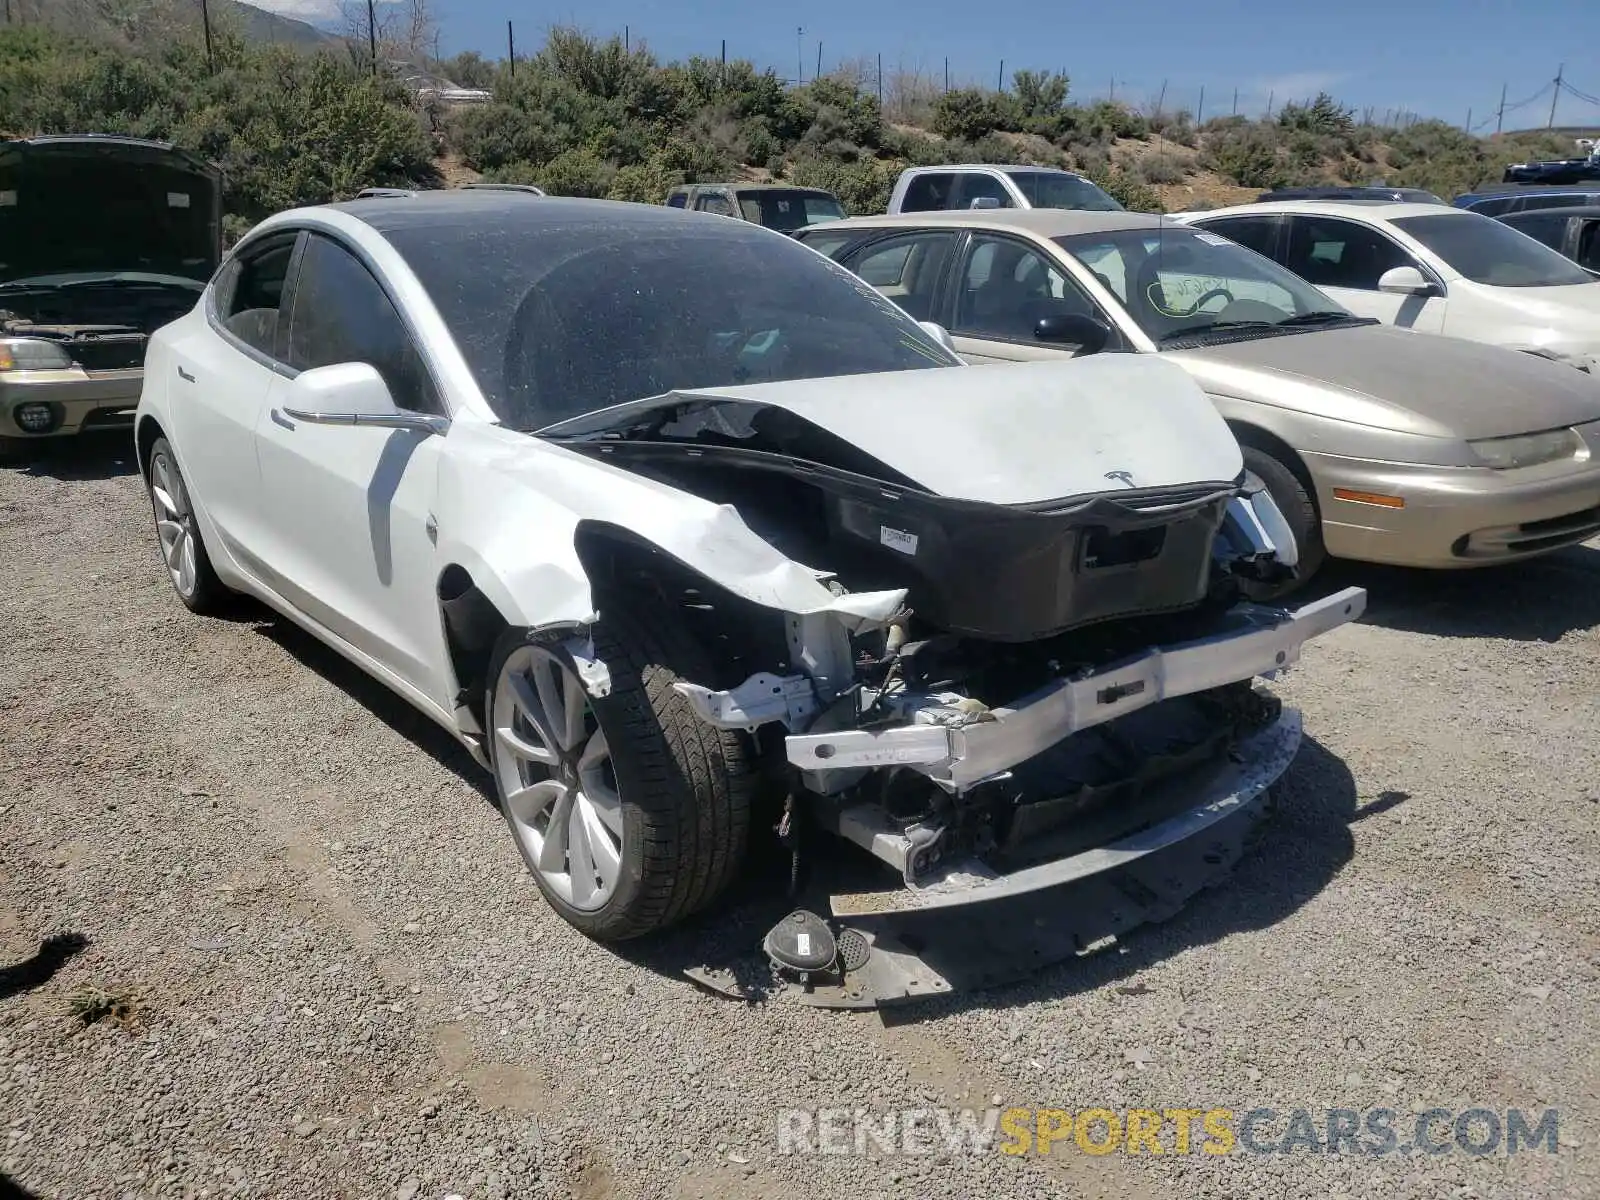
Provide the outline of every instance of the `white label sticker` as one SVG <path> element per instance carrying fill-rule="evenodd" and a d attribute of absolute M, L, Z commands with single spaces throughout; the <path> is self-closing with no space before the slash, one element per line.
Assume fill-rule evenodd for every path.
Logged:
<path fill-rule="evenodd" d="M 0 207 L 15 207 L 18 203 L 18 192 L 14 189 L 0 190 Z"/>
<path fill-rule="evenodd" d="M 167 203 L 169 207 L 176 208 L 189 208 L 191 205 L 191 198 L 189 194 L 178 192 L 169 192 L 167 195 Z"/>
<path fill-rule="evenodd" d="M 798 954 L 803 957 L 811 955 L 811 939 L 809 933 L 797 933 L 797 944 Z"/>
<path fill-rule="evenodd" d="M 1231 244 L 1230 240 L 1218 234 L 1202 231 L 1197 231 L 1196 235 L 1199 240 L 1211 245 L 1222 246 L 1226 246 Z"/>
<path fill-rule="evenodd" d="M 915 555 L 919 540 L 917 534 L 880 525 L 880 543 L 887 547 L 909 555 Z"/>

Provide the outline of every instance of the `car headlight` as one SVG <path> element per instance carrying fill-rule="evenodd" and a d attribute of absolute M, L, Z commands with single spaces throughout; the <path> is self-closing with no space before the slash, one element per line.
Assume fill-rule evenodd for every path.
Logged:
<path fill-rule="evenodd" d="M 62 346 L 50 340 L 33 338 L 2 338 L 0 342 L 0 371 L 57 370 L 73 367 L 73 361 Z"/>
<path fill-rule="evenodd" d="M 1575 429 L 1565 428 L 1537 433 L 1471 441 L 1467 442 L 1483 464 L 1496 469 L 1520 468 L 1570 458 L 1586 456 L 1588 448 Z"/>

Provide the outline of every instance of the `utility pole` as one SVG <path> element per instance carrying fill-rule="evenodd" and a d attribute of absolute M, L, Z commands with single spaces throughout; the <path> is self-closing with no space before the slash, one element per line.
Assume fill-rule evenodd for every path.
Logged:
<path fill-rule="evenodd" d="M 374 0 L 367 0 L 369 19 L 369 48 L 371 56 L 372 75 L 376 78 L 378 71 L 377 58 L 375 13 Z"/>
<path fill-rule="evenodd" d="M 1238 90 L 1236 86 L 1233 91 L 1233 95 L 1231 115 L 1237 116 L 1237 113 Z"/>
<path fill-rule="evenodd" d="M 1466 120 L 1464 127 L 1465 131 L 1470 134 L 1472 130 L 1472 109 L 1469 107 Z"/>
<path fill-rule="evenodd" d="M 211 24 L 209 18 L 209 9 L 208 0 L 201 0 L 201 7 L 208 71 L 211 75 L 215 73 L 215 66 Z M 11 22 L 11 0 L 6 0 L 7 24 Z"/>
<path fill-rule="evenodd" d="M 950 89 L 949 60 L 947 55 L 944 60 L 944 90 L 947 94 Z"/>
<path fill-rule="evenodd" d="M 1561 92 L 1563 84 L 1564 64 L 1560 64 L 1554 83 L 1554 88 L 1547 128 L 1553 128 L 1557 105 Z"/>
<path fill-rule="evenodd" d="M 814 80 L 819 79 L 822 74 L 823 42 L 819 39 L 817 51 L 817 62 L 816 71 L 814 74 Z"/>
<path fill-rule="evenodd" d="M 1195 124 L 1197 127 L 1201 124 L 1205 94 L 1205 89 L 1203 84 L 1200 89 L 1200 93 L 1195 115 Z"/>
<path fill-rule="evenodd" d="M 514 34 L 512 21 L 508 20 L 507 25 L 508 47 L 508 60 L 510 76 L 514 79 L 515 71 L 515 61 Z"/>
<path fill-rule="evenodd" d="M 625 54 L 631 53 L 631 48 L 630 27 L 625 24 L 624 31 L 624 42 Z"/>
<path fill-rule="evenodd" d="M 1269 91 L 1269 98 L 1266 111 L 1266 119 L 1271 120 L 1273 105 L 1275 98 L 1275 91 Z"/>
<path fill-rule="evenodd" d="M 1162 113 L 1164 106 L 1164 100 L 1168 85 L 1168 81 L 1164 78 L 1160 91 L 1155 111 L 1155 115 L 1159 117 Z"/>
<path fill-rule="evenodd" d="M 883 81 L 882 58 L 881 52 L 877 54 L 877 64 L 876 73 L 878 100 L 881 112 L 883 101 Z"/>
<path fill-rule="evenodd" d="M 803 27 L 797 27 L 797 84 L 803 84 Z"/>
<path fill-rule="evenodd" d="M 1499 105 L 1497 112 L 1496 129 L 1496 136 L 1502 132 L 1507 86 L 1504 82 L 1502 88 L 1502 92 Z"/>
<path fill-rule="evenodd" d="M 726 84 L 727 51 L 726 40 L 722 38 L 721 45 L 721 54 L 718 85 L 719 90 L 725 88 Z"/>
<path fill-rule="evenodd" d="M 1004 60 L 1001 58 L 997 78 L 997 92 L 1004 92 Z"/>

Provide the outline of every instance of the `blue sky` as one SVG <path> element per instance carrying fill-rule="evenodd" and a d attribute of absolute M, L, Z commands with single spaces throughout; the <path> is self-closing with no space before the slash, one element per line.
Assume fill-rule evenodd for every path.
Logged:
<path fill-rule="evenodd" d="M 717 54 L 725 37 L 730 58 L 743 57 L 792 77 L 802 56 L 806 79 L 814 74 L 820 39 L 825 71 L 842 60 L 883 57 L 885 76 L 902 67 L 942 79 L 947 55 L 953 80 L 994 84 L 1001 68 L 1065 69 L 1077 99 L 1103 98 L 1110 90 L 1136 103 L 1154 103 L 1165 82 L 1168 107 L 1194 108 L 1205 88 L 1204 116 L 1230 112 L 1237 88 L 1239 112 L 1257 116 L 1269 102 L 1306 98 L 1324 88 L 1356 109 L 1406 110 L 1463 124 L 1468 117 L 1491 133 L 1503 83 L 1509 106 L 1545 89 L 1541 98 L 1506 114 L 1506 129 L 1545 125 L 1550 113 L 1550 82 L 1565 57 L 1568 81 L 1590 96 L 1600 97 L 1600 0 L 1523 0 L 1515 7 L 1484 0 L 1341 0 L 1336 4 L 1272 0 L 1156 1 L 1138 5 L 1090 0 L 930 0 L 885 6 L 818 0 L 783 11 L 744 0 L 588 0 L 533 7 L 496 0 L 429 0 L 445 55 L 468 48 L 503 58 L 506 19 L 515 20 L 519 55 L 536 47 L 550 24 L 571 23 L 595 33 L 629 32 L 664 58 Z M 252 0 L 287 15 L 328 19 L 350 0 Z M 1557 124 L 1600 124 L 1600 106 L 1563 93 L 1557 111 Z"/>

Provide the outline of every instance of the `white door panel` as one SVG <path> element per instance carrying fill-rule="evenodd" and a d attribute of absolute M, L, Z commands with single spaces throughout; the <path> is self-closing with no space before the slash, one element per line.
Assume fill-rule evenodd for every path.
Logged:
<path fill-rule="evenodd" d="M 273 381 L 280 378 L 272 370 L 224 340 L 199 317 L 194 328 L 171 343 L 169 393 L 172 430 L 168 430 L 187 483 L 222 540 L 224 551 L 231 557 L 249 558 L 260 528 L 259 475 L 254 443 L 255 427 Z"/>
<path fill-rule="evenodd" d="M 435 587 L 439 569 L 431 529 L 441 437 L 409 431 L 313 424 L 288 418 L 282 411 L 286 380 L 263 411 L 257 429 L 263 506 L 270 534 L 260 554 L 267 582 L 306 614 L 449 709 L 449 698 L 440 695 L 446 654 Z"/>

